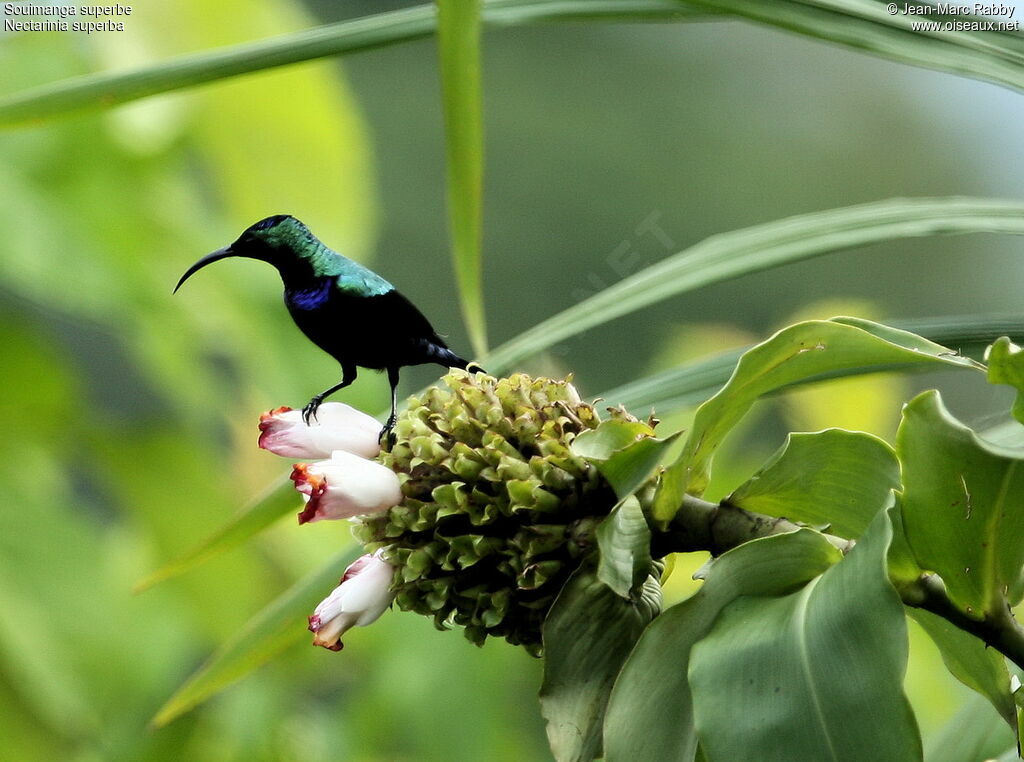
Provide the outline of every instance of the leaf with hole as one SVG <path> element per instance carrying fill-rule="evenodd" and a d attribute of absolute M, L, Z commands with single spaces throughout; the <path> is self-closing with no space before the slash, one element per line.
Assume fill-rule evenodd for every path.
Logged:
<path fill-rule="evenodd" d="M 990 383 L 1011 385 L 1018 391 L 1012 410 L 1013 415 L 1019 422 L 1024 423 L 1024 351 L 1005 336 L 995 341 L 988 349 L 985 356 L 985 360 L 988 365 L 988 379 Z"/>
<path fill-rule="evenodd" d="M 971 617 L 1004 614 L 1007 604 L 1020 602 L 1022 591 L 1021 578 L 1024 556 L 1024 449 L 1001 447 L 987 442 L 947 412 L 937 391 L 924 392 L 905 406 L 896 446 L 903 470 L 902 514 L 906 539 L 921 568 L 939 573 L 953 602 Z"/>

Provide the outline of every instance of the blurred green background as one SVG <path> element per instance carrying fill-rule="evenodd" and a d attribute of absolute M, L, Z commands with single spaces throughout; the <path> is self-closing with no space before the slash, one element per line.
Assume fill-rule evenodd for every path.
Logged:
<path fill-rule="evenodd" d="M 297 66 L 0 135 L 0 421 L 0 751 L 0 759 L 145 760 L 541 760 L 549 757 L 536 699 L 541 664 L 502 642 L 477 648 L 415 616 L 391 612 L 369 629 L 352 631 L 339 655 L 300 644 L 204 705 L 159 730 L 148 722 L 179 685 L 248 618 L 349 541 L 346 525 L 298 526 L 290 516 L 250 543 L 144 594 L 132 595 L 134 583 L 214 530 L 288 467 L 255 447 L 257 414 L 277 405 L 298 406 L 338 377 L 337 365 L 302 338 L 282 307 L 277 276 L 263 265 L 237 259 L 206 271 L 172 299 L 171 288 L 186 267 L 268 213 L 295 213 L 336 249 L 373 266 L 422 308 L 455 349 L 466 348 L 447 250 L 442 123 L 434 41 L 423 40 L 327 62 Z M 576 23 L 491 31 L 485 34 L 485 275 L 490 339 L 494 346 L 581 298 L 709 235 L 789 215 L 901 195 L 1023 196 L 1021 97 L 993 86 L 899 65 L 740 22 L 644 25 Z M 975 236 L 912 240 L 831 256 L 724 283 L 589 332 L 532 361 L 525 371 L 574 374 L 587 396 L 699 355 L 749 342 L 798 317 L 851 313 L 877 319 L 1018 310 L 1024 277 L 1018 239 Z M 138 66 L 176 54 L 262 37 L 402 4 L 176 0 L 137 7 L 121 34 L 7 33 L 0 37 L 0 91 L 6 93 L 80 73 Z M 892 436 L 902 402 L 914 388 L 940 383 L 957 413 L 978 423 L 1006 406 L 1002 391 L 934 376 L 842 381 L 765 404 L 716 476 L 721 490 L 750 473 L 793 430 L 840 425 Z M 969 694 L 946 674 L 932 645 L 914 629 L 908 690 L 931 746 Z M 366 372 L 338 398 L 374 412 L 386 406 L 386 382 Z M 438 369 L 423 367 L 404 373 L 403 393 L 433 381 Z M 683 596 L 694 559 L 682 561 L 668 594 Z"/>

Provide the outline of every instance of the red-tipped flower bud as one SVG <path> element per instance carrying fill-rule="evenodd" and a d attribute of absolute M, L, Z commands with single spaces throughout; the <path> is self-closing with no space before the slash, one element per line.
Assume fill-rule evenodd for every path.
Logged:
<path fill-rule="evenodd" d="M 338 587 L 323 601 L 316 608 L 309 620 L 309 628 L 314 634 L 313 644 L 337 651 L 342 649 L 341 636 L 353 626 L 366 626 L 375 621 L 389 606 L 393 597 L 390 589 L 394 568 L 381 559 L 379 553 L 362 556 L 347 568 Z"/>
<path fill-rule="evenodd" d="M 310 463 L 299 463 L 295 465 L 291 476 L 297 490 L 305 496 L 306 507 L 298 516 L 300 524 L 326 519 L 339 519 L 379 512 L 401 503 L 403 497 L 398 476 L 390 469 L 378 463 L 338 449 L 329 459 Z"/>

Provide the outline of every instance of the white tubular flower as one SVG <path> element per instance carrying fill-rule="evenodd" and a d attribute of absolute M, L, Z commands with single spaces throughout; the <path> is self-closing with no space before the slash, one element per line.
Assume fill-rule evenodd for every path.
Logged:
<path fill-rule="evenodd" d="M 313 421 L 308 425 L 303 421 L 301 411 L 282 406 L 261 415 L 259 425 L 260 432 L 259 447 L 279 455 L 290 458 L 328 458 L 333 451 L 342 450 L 367 458 L 376 457 L 380 451 L 379 441 L 380 423 L 372 417 L 346 404 L 333 402 L 321 404 Z"/>
<path fill-rule="evenodd" d="M 314 633 L 313 644 L 335 651 L 342 650 L 341 636 L 353 626 L 366 626 L 377 620 L 391 603 L 393 595 L 389 590 L 394 571 L 393 567 L 381 559 L 379 550 L 376 554 L 362 556 L 347 568 L 338 587 L 323 601 L 316 608 L 309 620 L 309 630 Z"/>
<path fill-rule="evenodd" d="M 400 503 L 403 498 L 399 477 L 392 470 L 378 463 L 338 449 L 332 453 L 330 459 L 309 463 L 296 463 L 291 476 L 297 490 L 305 496 L 306 507 L 298 516 L 300 524 L 326 519 L 340 519 L 382 511 Z"/>

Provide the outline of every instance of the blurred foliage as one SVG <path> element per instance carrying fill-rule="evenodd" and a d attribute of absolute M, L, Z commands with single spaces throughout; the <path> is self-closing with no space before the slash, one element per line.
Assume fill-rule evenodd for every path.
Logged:
<path fill-rule="evenodd" d="M 343 76 L 336 63 L 305 64 L 0 137 L 0 362 L 7 435 L 0 440 L 0 732 L 6 756 L 19 760 L 545 759 L 548 755 L 536 699 L 541 665 L 499 642 L 477 650 L 417 617 L 388 614 L 371 629 L 353 632 L 343 655 L 299 646 L 208 703 L 157 731 L 148 724 L 173 691 L 253 614 L 349 542 L 347 528 L 282 521 L 247 545 L 138 597 L 130 589 L 145 573 L 194 546 L 282 472 L 278 462 L 255 448 L 255 415 L 278 404 L 300 404 L 338 374 L 335 364 L 304 341 L 281 307 L 276 275 L 258 264 L 235 262 L 203 274 L 172 300 L 169 290 L 185 267 L 265 213 L 295 212 L 335 247 L 377 267 L 429 315 L 454 346 L 465 346 L 445 242 L 442 119 L 433 42 L 423 41 L 352 57 Z M 1007 168 L 1021 137 L 960 121 L 985 109 L 992 123 L 1014 124 L 1021 106 L 1006 92 L 735 24 L 655 27 L 576 25 L 486 32 L 484 69 L 487 110 L 486 277 L 489 328 L 497 342 L 707 235 L 793 214 L 897 195 L 1022 195 L 1021 174 Z M 680 363 L 693 345 L 705 352 L 748 343 L 820 299 L 871 300 L 858 314 L 886 317 L 1019 308 L 1018 241 L 958 238 L 903 241 L 751 275 L 670 301 L 569 340 L 531 363 L 575 370 L 582 389 L 595 393 L 636 377 L 640 368 Z M 180 0 L 139 9 L 119 35 L 6 34 L 0 40 L 1 91 L 307 27 L 310 12 L 287 0 L 209 4 Z M 876 378 L 837 382 L 762 405 L 728 445 L 708 494 L 726 494 L 782 443 L 787 429 L 843 425 L 889 436 L 911 382 Z M 990 706 L 960 705 L 965 690 L 948 677 L 934 648 L 913 624 L 907 689 L 931 751 L 949 752 L 938 731 L 957 710 L 998 727 Z M 385 405 L 386 384 L 366 373 L 343 399 L 370 410 Z M 985 416 L 1010 390 L 994 390 L 992 399 L 967 400 L 952 381 L 951 406 L 967 416 Z M 321 3 L 310 4 L 323 20 L 379 9 L 378 3 Z M 858 404 L 838 410 L 828 402 L 838 383 L 856 385 Z M 681 560 L 666 594 L 678 596 L 692 568 Z M 432 368 L 410 372 L 409 390 L 432 380 Z M 852 311 L 828 307 L 800 313 L 800 317 Z"/>

